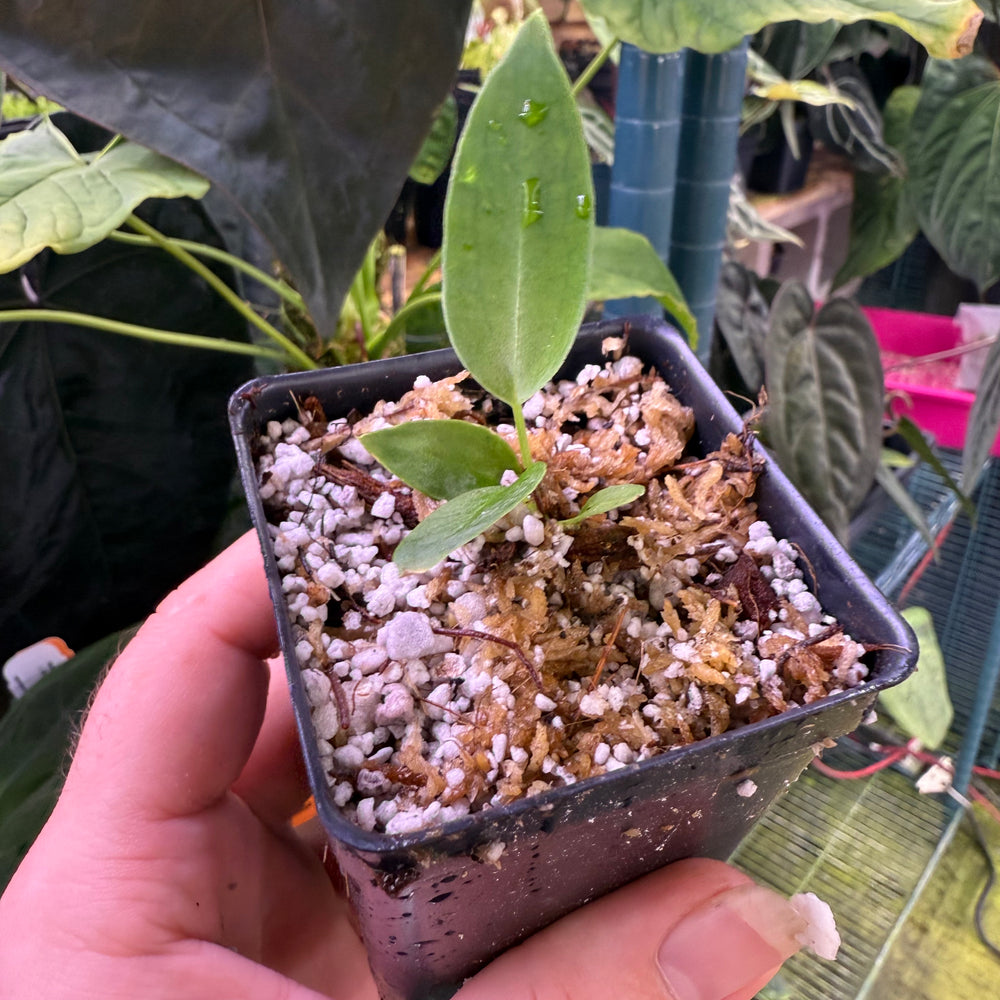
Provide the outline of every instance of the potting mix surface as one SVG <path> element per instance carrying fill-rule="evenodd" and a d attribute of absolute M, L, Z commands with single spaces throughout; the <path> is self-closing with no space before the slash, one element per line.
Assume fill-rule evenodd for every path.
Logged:
<path fill-rule="evenodd" d="M 300 420 L 271 421 L 255 444 L 258 476 L 320 751 L 334 801 L 363 829 L 408 833 L 619 768 L 860 684 L 867 675 L 865 649 L 824 612 L 808 586 L 809 568 L 795 547 L 758 518 L 753 493 L 765 459 L 751 448 L 751 434 L 730 435 L 719 450 L 706 456 L 688 453 L 695 420 L 663 382 L 613 340 L 604 345 L 616 360 L 584 368 L 575 380 L 550 384 L 525 403 L 533 458 L 548 462 L 547 474 L 529 503 L 425 573 L 401 573 L 391 556 L 403 535 L 438 504 L 392 478 L 357 440 L 367 432 L 414 419 L 462 419 L 495 425 L 516 449 L 516 432 L 501 407 L 474 386 L 463 393 L 464 374 L 434 382 L 422 377 L 399 402 L 380 402 L 371 414 L 328 421 L 316 399 L 298 400 Z M 647 493 L 627 507 L 564 526 L 598 488 L 625 483 L 642 483 Z"/>

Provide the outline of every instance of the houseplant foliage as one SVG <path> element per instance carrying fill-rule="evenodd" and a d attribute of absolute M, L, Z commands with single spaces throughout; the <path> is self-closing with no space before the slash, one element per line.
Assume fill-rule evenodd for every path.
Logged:
<path fill-rule="evenodd" d="M 0 10 L 0 65 L 33 88 L 137 142 L 171 156 L 207 177 L 259 227 L 299 288 L 321 333 L 331 332 L 360 259 L 389 210 L 458 62 L 469 4 L 464 0 L 365 5 L 327 0 L 264 9 L 231 0 L 207 12 L 193 0 L 156 0 L 126 12 L 112 0 L 13 0 Z M 972 0 L 829 0 L 809 5 L 773 0 L 751 6 L 732 2 L 721 17 L 719 5 L 705 0 L 588 0 L 587 12 L 604 16 L 612 32 L 649 50 L 666 51 L 691 46 L 706 51 L 723 51 L 772 21 L 878 18 L 899 24 L 940 57 L 957 55 L 968 49 L 981 15 Z M 202 26 L 193 39 L 190 24 Z"/>

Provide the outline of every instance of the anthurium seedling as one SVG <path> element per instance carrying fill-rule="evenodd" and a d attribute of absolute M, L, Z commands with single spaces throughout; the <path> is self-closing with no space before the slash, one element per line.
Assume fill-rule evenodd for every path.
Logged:
<path fill-rule="evenodd" d="M 442 255 L 443 308 L 449 339 L 462 364 L 482 387 L 511 407 L 517 433 L 518 453 L 493 430 L 455 420 L 416 420 L 362 436 L 371 454 L 404 482 L 443 503 L 411 531 L 398 546 L 393 560 L 405 570 L 426 570 L 480 534 L 528 498 L 544 477 L 545 462 L 532 460 L 523 404 L 555 375 L 568 354 L 584 313 L 594 238 L 593 189 L 589 157 L 572 88 L 554 48 L 545 16 L 539 11 L 527 19 L 503 61 L 490 74 L 472 108 L 453 163 L 445 209 Z M 643 486 L 612 486 L 591 496 L 569 526 L 638 498 Z"/>

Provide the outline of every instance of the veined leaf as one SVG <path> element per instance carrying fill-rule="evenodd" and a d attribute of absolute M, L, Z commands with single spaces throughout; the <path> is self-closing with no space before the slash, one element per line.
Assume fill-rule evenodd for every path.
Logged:
<path fill-rule="evenodd" d="M 47 247 L 65 255 L 92 247 L 121 225 L 136 207 L 148 198 L 202 197 L 210 186 L 204 178 L 167 158 L 130 142 L 120 142 L 104 153 L 80 155 L 61 132 L 46 118 L 34 129 L 12 134 L 0 142 L 0 274 L 16 269 Z"/>
<path fill-rule="evenodd" d="M 432 498 L 449 500 L 467 491 L 497 485 L 506 470 L 519 471 L 521 467 L 516 454 L 503 438 L 486 427 L 461 420 L 443 419 L 410 421 L 363 435 L 360 441 L 382 465 L 410 486 Z"/>
<path fill-rule="evenodd" d="M 645 487 L 637 484 L 623 484 L 605 488 L 590 496 L 577 515 L 559 522 L 568 528 L 574 526 L 590 517 L 602 514 L 635 501 L 645 493 Z"/>
<path fill-rule="evenodd" d="M 674 52 L 686 47 L 709 53 L 725 52 L 770 23 L 793 20 L 815 23 L 832 19 L 845 24 L 870 19 L 897 25 L 926 47 L 932 55 L 947 58 L 963 55 L 971 50 L 983 13 L 972 0 L 757 0 L 721 5 L 715 0 L 581 0 L 587 14 L 603 17 L 615 36 L 650 52 Z"/>
<path fill-rule="evenodd" d="M 446 502 L 430 514 L 405 536 L 396 549 L 393 560 L 406 572 L 430 569 L 456 549 L 477 537 L 530 496 L 544 476 L 546 469 L 544 462 L 534 462 L 509 486 L 490 486 L 466 492 Z"/>
<path fill-rule="evenodd" d="M 453 164 L 445 211 L 445 234 L 442 252 L 444 313 L 450 337 L 462 363 L 488 391 L 516 407 L 550 379 L 569 350 L 583 313 L 593 230 L 593 185 L 580 119 L 568 79 L 555 52 L 545 17 L 539 11 L 527 20 L 504 59 L 488 77 L 470 113 Z"/>
<path fill-rule="evenodd" d="M 814 316 L 810 295 L 800 283 L 790 283 L 779 292 L 772 309 L 765 370 L 769 401 L 765 428 L 779 464 L 835 533 L 845 536 L 849 516 L 869 490 L 879 464 L 882 443 L 883 379 L 878 345 L 867 319 L 856 305 L 847 299 L 832 299 Z"/>
<path fill-rule="evenodd" d="M 919 227 L 909 199 L 905 195 L 905 178 L 891 173 L 880 175 L 858 171 L 854 179 L 854 196 L 852 205 L 850 242 L 847 258 L 834 279 L 833 288 L 839 287 L 854 277 L 865 277 L 888 265 L 898 258 L 915 237 Z M 899 150 L 906 144 L 912 118 L 920 96 L 920 87 L 907 86 L 896 88 L 882 110 L 885 142 Z"/>
<path fill-rule="evenodd" d="M 758 286 L 756 277 L 747 269 L 734 261 L 726 261 L 721 270 L 716 311 L 716 324 L 728 347 L 740 376 L 751 393 L 757 394 L 764 383 L 764 354 L 768 328 L 769 306 Z M 807 305 L 811 311 L 812 304 L 810 299 Z"/>
<path fill-rule="evenodd" d="M 940 111 L 961 94 L 983 84 L 997 81 L 1000 76 L 1000 71 L 989 59 L 976 55 L 970 55 L 960 59 L 931 59 L 926 64 L 919 87 L 919 101 L 914 113 L 906 153 L 908 162 L 913 161 L 919 152 L 930 126 Z"/>
<path fill-rule="evenodd" d="M 596 301 L 634 297 L 655 297 L 681 326 L 693 347 L 697 344 L 698 333 L 695 319 L 676 280 L 643 234 L 626 228 L 596 227 L 587 290 L 587 298 Z"/>
<path fill-rule="evenodd" d="M 946 103 L 930 123 L 910 167 L 908 191 L 920 225 L 928 239 L 953 271 L 974 281 L 983 290 L 1000 278 L 1000 186 L 996 182 L 1000 167 L 1000 149 L 996 140 L 1000 127 L 1000 79 L 964 92 Z"/>
<path fill-rule="evenodd" d="M 453 94 L 449 94 L 438 109 L 429 131 L 414 162 L 410 167 L 409 176 L 418 183 L 429 185 L 436 181 L 447 165 L 457 137 L 458 115 L 457 104 Z"/>

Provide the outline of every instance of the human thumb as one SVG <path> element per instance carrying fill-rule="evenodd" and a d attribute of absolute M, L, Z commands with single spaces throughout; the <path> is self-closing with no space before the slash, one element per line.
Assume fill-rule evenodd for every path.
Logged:
<path fill-rule="evenodd" d="M 761 886 L 722 862 L 696 858 L 667 867 L 578 910 L 503 955 L 464 985 L 455 1000 L 494 1000 L 521 997 L 584 1000 L 621 996 L 636 1000 L 749 1000 L 772 978 L 784 961 L 806 944 L 826 951 L 815 939 L 817 928 L 804 908 Z M 818 930 L 837 938 L 828 909 L 819 904 L 820 923 L 825 913 L 828 926 Z"/>

